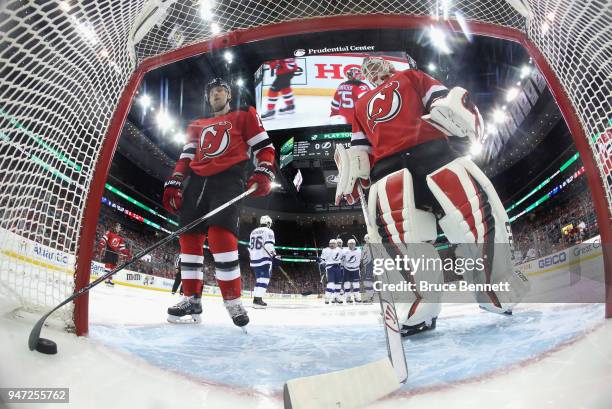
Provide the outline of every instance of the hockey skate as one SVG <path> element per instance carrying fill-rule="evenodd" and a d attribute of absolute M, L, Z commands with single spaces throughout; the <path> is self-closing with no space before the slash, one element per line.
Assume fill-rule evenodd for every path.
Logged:
<path fill-rule="evenodd" d="M 284 107 L 279 109 L 279 114 L 293 114 L 295 111 L 295 105 L 291 104 L 293 105 L 288 105 Z M 262 118 L 263 120 L 263 115 Z"/>
<path fill-rule="evenodd" d="M 201 301 L 201 297 L 197 296 L 189 296 L 191 297 L 186 297 L 173 307 L 169 307 L 167 311 L 168 313 L 167 321 L 170 323 L 179 324 L 197 324 L 201 323 L 202 306 Z"/>
<path fill-rule="evenodd" d="M 249 322 L 249 318 L 240 298 L 237 298 L 232 300 L 224 300 L 224 304 L 234 324 L 239 327 L 245 327 Z"/>
<path fill-rule="evenodd" d="M 266 308 L 268 304 L 263 301 L 262 298 L 263 297 L 254 297 L 252 304 L 252 307 L 256 309 L 264 309 Z"/>
<path fill-rule="evenodd" d="M 423 332 L 436 329 L 436 323 L 437 317 L 433 317 L 429 326 L 424 322 L 412 326 L 402 325 L 400 332 L 402 337 L 411 336 Z"/>
<path fill-rule="evenodd" d="M 115 284 L 110 278 L 105 281 L 105 284 L 110 287 L 114 287 Z"/>
<path fill-rule="evenodd" d="M 267 111 L 261 115 L 261 118 L 262 120 L 271 119 L 275 116 L 276 112 L 275 110 L 269 110 Z"/>

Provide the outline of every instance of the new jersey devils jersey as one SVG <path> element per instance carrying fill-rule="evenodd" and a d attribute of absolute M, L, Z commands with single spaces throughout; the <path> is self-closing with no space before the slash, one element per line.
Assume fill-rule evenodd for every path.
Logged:
<path fill-rule="evenodd" d="M 100 249 L 105 247 L 107 251 L 109 250 L 115 253 L 119 253 L 124 255 L 128 255 L 129 251 L 126 246 L 125 241 L 122 237 L 113 232 L 109 230 L 104 235 L 100 241 L 99 245 Z"/>
<path fill-rule="evenodd" d="M 250 147 L 255 155 L 264 149 L 272 151 L 272 161 L 274 149 L 257 113 L 252 106 L 247 109 L 232 111 L 222 116 L 198 119 L 190 123 L 187 129 L 188 141 L 185 145 L 175 169 L 176 173 L 186 174 L 189 168 L 199 176 L 208 176 L 220 173 L 233 165 L 248 159 Z"/>
<path fill-rule="evenodd" d="M 287 58 L 285 59 L 274 60 L 267 63 L 271 69 L 275 70 L 275 75 L 280 75 L 287 74 L 295 72 L 298 68 L 295 58 Z"/>
<path fill-rule="evenodd" d="M 376 88 L 367 92 L 356 102 L 355 117 L 352 126 L 353 133 L 351 142 L 351 146 L 365 146 L 373 157 L 372 166 L 380 159 L 405 150 L 417 145 L 437 139 L 445 139 L 446 135 L 421 119 L 421 116 L 429 112 L 431 103 L 448 92 L 447 88 L 436 80 L 421 71 L 409 69 L 395 74 L 388 80 Z"/>
<path fill-rule="evenodd" d="M 342 83 L 338 86 L 331 103 L 331 111 L 330 116 L 334 116 L 339 115 L 344 117 L 347 123 L 352 123 L 356 101 L 371 88 L 363 82 L 356 80 L 350 80 Z"/>

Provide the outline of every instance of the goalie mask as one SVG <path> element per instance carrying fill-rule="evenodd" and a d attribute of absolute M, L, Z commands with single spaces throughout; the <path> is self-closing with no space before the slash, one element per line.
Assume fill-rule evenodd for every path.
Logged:
<path fill-rule="evenodd" d="M 375 86 L 379 86 L 383 83 L 396 72 L 395 67 L 388 61 L 381 57 L 366 57 L 363 61 L 361 70 L 366 79 Z"/>
<path fill-rule="evenodd" d="M 353 67 L 346 71 L 346 78 L 349 80 L 360 80 L 360 81 L 364 79 L 361 69 L 357 67 Z"/>
<path fill-rule="evenodd" d="M 265 226 L 269 228 L 272 226 L 272 220 L 270 216 L 266 215 L 260 217 L 260 224 L 261 226 Z"/>

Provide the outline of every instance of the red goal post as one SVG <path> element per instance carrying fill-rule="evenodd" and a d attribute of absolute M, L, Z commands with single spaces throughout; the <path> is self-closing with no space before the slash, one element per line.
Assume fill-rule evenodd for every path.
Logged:
<path fill-rule="evenodd" d="M 382 1 L 378 2 L 350 0 L 340 9 L 334 0 L 266 3 L 265 8 L 258 2 L 217 1 L 214 6 L 217 22 L 224 33 L 213 36 L 209 25 L 185 23 L 199 17 L 200 7 L 192 2 L 168 1 L 166 16 L 177 16 L 186 25 L 184 46 L 174 49 L 158 34 L 145 34 L 135 46 L 131 41 L 133 28 L 144 6 L 152 2 L 94 1 L 89 5 L 70 8 L 78 33 L 87 38 L 91 33 L 83 21 L 89 21 L 97 38 L 94 56 L 105 61 L 93 63 L 82 58 L 90 51 L 69 45 L 56 63 L 43 61 L 44 68 L 73 69 L 74 75 L 93 90 L 101 89 L 108 100 L 94 103 L 99 119 L 87 124 L 88 117 L 79 117 L 77 107 L 63 106 L 50 97 L 49 107 L 59 106 L 68 113 L 62 116 L 44 109 L 44 101 L 35 101 L 33 109 L 19 110 L 20 98 L 32 97 L 38 85 L 19 75 L 10 78 L 8 90 L 0 88 L 1 111 L 40 131 L 42 124 L 48 118 L 54 127 L 49 134 L 55 145 L 63 138 L 76 138 L 75 149 L 83 159 L 82 174 L 72 177 L 81 183 L 86 199 L 77 204 L 75 214 L 68 218 L 77 228 L 70 238 L 70 249 L 76 254 L 74 287 L 78 289 L 88 284 L 98 217 L 104 186 L 121 131 L 135 94 L 144 75 L 155 68 L 213 50 L 276 37 L 326 31 L 360 29 L 421 29 L 432 24 L 431 10 L 436 1 Z M 609 129 L 610 107 L 605 101 L 611 94 L 609 68 L 602 51 L 593 55 L 590 48 L 594 39 L 605 45 L 612 38 L 605 12 L 605 2 L 535 1 L 470 0 L 452 2 L 464 15 L 473 33 L 513 41 L 523 45 L 544 77 L 567 123 L 584 164 L 596 211 L 602 242 L 612 243 L 612 187 L 609 180 L 610 158 L 602 156 L 594 137 Z M 17 1 L 9 1 L 2 11 L 8 16 L 0 30 L 16 31 L 28 18 Z M 77 334 L 82 335 L 88 332 L 88 299 L 86 294 L 75 302 L 72 320 Z M 612 259 L 608 250 L 603 246 L 606 275 L 606 317 L 612 317 Z M 7 50 L 10 46 L 21 53 L 20 43 L 0 39 L 0 62 L 13 61 Z M 58 9 L 40 5 L 34 7 L 43 20 L 51 22 Z M 58 90 L 48 85 L 54 97 L 72 94 L 70 89 Z M 40 184 L 58 184 L 58 198 L 64 188 L 54 175 L 52 183 L 44 179 Z M 12 129 L 5 114 L 0 117 L 0 129 Z M 452 17 L 445 23 L 454 30 L 460 31 L 459 25 Z M 0 164 L 3 168 L 13 163 L 0 152 Z M 55 128 L 67 122 L 67 118 L 77 124 L 65 130 Z M 28 70 L 15 63 L 7 67 L 20 73 Z M 171 30 L 162 23 L 156 28 L 167 34 Z M 110 12 L 114 8 L 127 14 L 118 17 Z M 75 81 L 67 85 L 77 88 L 81 85 Z M 105 135 L 97 141 L 92 139 L 96 135 Z M 589 83 L 582 82 L 584 75 L 589 77 Z M 25 41 L 21 47 L 34 46 Z M 509 3 L 519 4 L 516 10 Z M 84 95 L 79 89 L 74 95 Z M 28 308 L 37 309 L 34 302 Z M 50 41 L 45 47 L 54 47 Z"/>

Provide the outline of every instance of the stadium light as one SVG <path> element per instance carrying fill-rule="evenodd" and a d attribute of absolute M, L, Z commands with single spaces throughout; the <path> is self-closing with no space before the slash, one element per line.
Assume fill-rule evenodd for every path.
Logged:
<path fill-rule="evenodd" d="M 509 102 L 514 100 L 518 95 L 520 91 L 519 90 L 517 87 L 513 87 L 507 91 L 506 97 L 506 101 L 508 101 Z"/>
<path fill-rule="evenodd" d="M 441 0 L 440 8 L 441 8 L 444 20 L 448 20 L 449 16 L 449 12 L 451 5 L 451 0 Z"/>
<path fill-rule="evenodd" d="M 229 63 L 232 63 L 233 59 L 233 55 L 232 52 L 228 51 L 225 51 L 224 55 L 224 59 Z"/>
<path fill-rule="evenodd" d="M 281 187 L 281 184 L 277 182 L 273 182 L 271 183 L 271 187 L 272 189 L 276 188 Z"/>
<path fill-rule="evenodd" d="M 175 133 L 173 138 L 176 143 L 181 145 L 186 143 L 186 136 L 184 133 L 178 132 L 176 133 Z"/>
<path fill-rule="evenodd" d="M 214 8 L 215 2 L 212 0 L 201 0 L 200 3 L 200 15 L 203 20 L 208 21 L 212 19 L 213 18 L 213 14 L 212 9 Z"/>
<path fill-rule="evenodd" d="M 433 63 L 429 63 L 427 66 L 428 71 L 433 72 L 435 72 L 437 68 L 435 64 Z"/>
<path fill-rule="evenodd" d="M 164 131 L 172 127 L 173 123 L 173 119 L 169 116 L 167 112 L 163 110 L 161 110 L 157 113 L 156 120 L 159 128 L 163 131 Z"/>
<path fill-rule="evenodd" d="M 527 66 L 529 65 L 525 65 L 521 67 L 520 76 L 521 80 L 522 79 L 526 77 L 530 74 L 531 70 L 531 67 Z"/>
<path fill-rule="evenodd" d="M 236 81 L 237 86 L 241 87 L 244 86 L 245 83 L 243 79 L 242 78 L 238 78 Z"/>
<path fill-rule="evenodd" d="M 210 30 L 213 35 L 216 35 L 220 33 L 221 31 L 221 29 L 218 23 L 214 22 L 213 21 L 210 25 Z"/>
<path fill-rule="evenodd" d="M 451 51 L 446 41 L 446 36 L 444 32 L 440 29 L 431 25 L 429 31 L 429 36 L 430 40 L 435 48 L 437 48 L 440 52 L 448 55 Z"/>
<path fill-rule="evenodd" d="M 95 31 L 94 27 L 88 22 L 77 22 L 76 28 L 80 35 L 88 42 L 92 45 L 95 45 L 99 43 L 99 40 Z"/>
<path fill-rule="evenodd" d="M 506 114 L 503 110 L 497 109 L 492 113 L 493 121 L 496 123 L 503 123 L 507 118 Z"/>
<path fill-rule="evenodd" d="M 470 148 L 470 154 L 474 156 L 475 156 L 479 155 L 482 151 L 483 149 L 483 145 L 479 142 L 473 142 Z"/>
<path fill-rule="evenodd" d="M 148 94 L 143 94 L 139 99 L 138 101 L 142 108 L 143 107 L 145 109 L 149 108 L 151 105 L 151 99 Z"/>
<path fill-rule="evenodd" d="M 71 7 L 71 6 L 69 1 L 61 1 L 59 5 L 60 9 L 66 12 L 70 11 Z"/>

